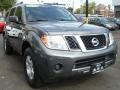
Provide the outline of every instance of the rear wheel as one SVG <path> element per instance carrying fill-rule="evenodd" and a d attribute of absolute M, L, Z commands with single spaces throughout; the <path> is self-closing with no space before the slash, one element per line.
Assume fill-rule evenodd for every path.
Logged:
<path fill-rule="evenodd" d="M 38 88 L 43 85 L 42 81 L 41 81 L 39 72 L 37 68 L 37 66 L 34 60 L 33 61 L 34 57 L 33 59 L 33 53 L 31 49 L 32 48 L 27 48 L 24 53 L 24 70 L 26 78 L 27 81 L 32 88 Z"/>
<path fill-rule="evenodd" d="M 5 37 L 4 40 L 4 48 L 5 54 L 12 54 L 13 50 L 8 41 Z"/>

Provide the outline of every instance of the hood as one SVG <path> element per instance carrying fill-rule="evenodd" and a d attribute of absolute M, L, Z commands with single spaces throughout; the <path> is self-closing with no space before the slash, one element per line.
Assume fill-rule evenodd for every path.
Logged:
<path fill-rule="evenodd" d="M 47 34 L 70 34 L 68 35 L 73 34 L 86 34 L 90 33 L 95 34 L 105 33 L 109 31 L 105 29 L 107 28 L 105 28 L 93 25 L 87 24 L 82 25 L 82 23 L 78 22 L 65 22 L 61 21 L 63 22 L 42 22 L 32 23 L 29 25 L 33 27 L 34 28 L 35 28 L 39 30 L 42 30 L 43 32 L 47 32 Z"/>

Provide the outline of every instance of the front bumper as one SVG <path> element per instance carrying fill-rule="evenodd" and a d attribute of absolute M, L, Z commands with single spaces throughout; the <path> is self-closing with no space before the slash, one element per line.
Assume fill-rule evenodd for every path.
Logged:
<path fill-rule="evenodd" d="M 4 26 L 0 26 L 0 32 L 3 32 Z"/>
<path fill-rule="evenodd" d="M 90 52 L 82 52 L 66 51 L 59 51 L 47 49 L 45 51 L 47 52 L 41 53 L 41 51 L 38 55 L 38 51 L 35 55 L 37 55 L 36 58 L 37 64 L 39 65 L 37 65 L 41 74 L 41 77 L 45 80 L 52 80 L 70 77 L 77 75 L 88 74 L 86 73 L 91 73 L 92 65 L 93 64 L 101 62 L 105 63 L 104 64 L 104 68 L 106 68 L 115 63 L 117 50 L 116 48 L 116 44 L 114 44 L 109 47 L 109 48 L 102 50 Z"/>

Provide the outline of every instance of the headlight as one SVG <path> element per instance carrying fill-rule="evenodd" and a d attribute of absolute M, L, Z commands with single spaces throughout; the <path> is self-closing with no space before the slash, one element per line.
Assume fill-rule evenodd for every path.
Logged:
<path fill-rule="evenodd" d="M 109 33 L 109 45 L 112 45 L 114 42 L 114 38 L 112 34 L 113 33 Z"/>
<path fill-rule="evenodd" d="M 68 48 L 63 37 L 61 36 L 42 36 L 41 38 L 42 42 L 46 45 L 45 46 L 51 49 L 64 50 L 68 50 Z"/>
<path fill-rule="evenodd" d="M 104 24 L 108 27 L 112 27 L 112 26 L 108 24 Z"/>

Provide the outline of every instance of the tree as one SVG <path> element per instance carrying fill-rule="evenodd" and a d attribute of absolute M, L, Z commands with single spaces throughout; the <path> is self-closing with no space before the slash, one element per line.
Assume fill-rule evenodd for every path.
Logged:
<path fill-rule="evenodd" d="M 6 10 L 10 8 L 15 4 L 17 0 L 0 0 L 0 11 Z"/>
<path fill-rule="evenodd" d="M 75 14 L 80 14 L 80 8 L 78 8 L 75 10 Z"/>
<path fill-rule="evenodd" d="M 95 6 L 96 8 L 96 3 L 94 2 L 90 2 L 92 3 L 89 3 L 88 13 L 90 14 L 94 14 Z M 87 13 L 86 12 L 86 3 L 84 3 L 82 7 L 83 11 L 83 14 Z"/>
<path fill-rule="evenodd" d="M 95 6 L 96 8 L 96 3 L 95 2 L 91 2 L 89 5 L 90 14 L 94 14 Z"/>
<path fill-rule="evenodd" d="M 66 8 L 69 10 L 67 11 L 73 12 L 73 8 L 71 7 Z"/>

